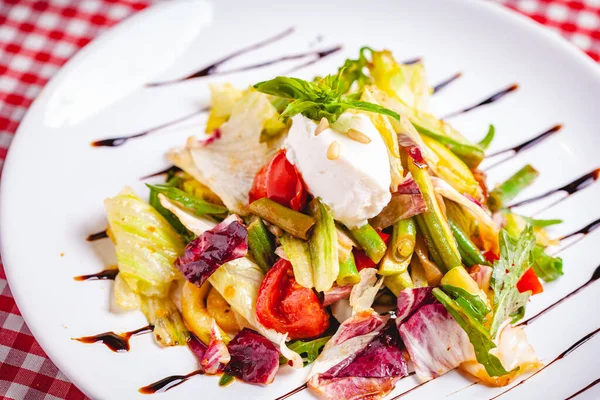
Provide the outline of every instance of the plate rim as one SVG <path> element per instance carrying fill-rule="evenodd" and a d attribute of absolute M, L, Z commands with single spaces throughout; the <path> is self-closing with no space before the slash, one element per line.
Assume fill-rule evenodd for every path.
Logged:
<path fill-rule="evenodd" d="M 115 25 L 102 33 L 76 52 L 52 77 L 42 89 L 25 113 L 14 135 L 5 159 L 0 180 L 0 221 L 6 220 L 8 212 L 5 201 L 9 194 L 9 185 L 14 174 L 11 167 L 16 162 L 19 151 L 13 151 L 25 141 L 25 130 L 40 104 L 51 94 L 55 87 L 71 69 L 76 64 L 99 46 L 130 24 L 138 23 L 152 14 L 160 12 L 161 8 L 168 7 L 175 3 L 167 2 L 154 4 L 140 11 L 125 18 Z M 76 370 L 70 367 L 71 363 L 58 356 L 59 349 L 54 347 L 45 337 L 43 333 L 43 327 L 28 324 L 34 318 L 35 310 L 29 310 L 26 299 L 27 295 L 24 291 L 12 290 L 17 285 L 11 284 L 12 266 L 16 267 L 19 256 L 10 250 L 12 240 L 9 235 L 9 229 L 6 224 L 0 224 L 0 252 L 8 286 L 17 307 L 29 330 L 46 355 L 66 378 L 87 396 L 93 398 L 93 389 L 81 385 Z M 483 9 L 487 12 L 494 14 L 506 24 L 515 24 L 527 30 L 529 34 L 534 35 L 555 46 L 556 50 L 562 52 L 585 68 L 600 82 L 600 69 L 598 64 L 580 48 L 562 36 L 527 16 L 494 1 L 468 0 L 452 0 L 453 2 L 467 4 L 471 7 Z M 182 0 L 189 2 L 206 2 L 206 0 Z M 7 184 L 6 176 L 10 177 Z M 215 0 L 209 0 L 211 4 Z"/>

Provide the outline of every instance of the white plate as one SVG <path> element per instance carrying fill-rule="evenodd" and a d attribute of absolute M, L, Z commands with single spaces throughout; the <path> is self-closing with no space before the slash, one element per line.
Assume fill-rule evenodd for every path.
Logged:
<path fill-rule="evenodd" d="M 149 335 L 133 338 L 130 353 L 116 355 L 101 345 L 85 345 L 70 338 L 111 330 L 126 331 L 146 324 L 141 312 L 121 313 L 110 311 L 111 282 L 74 282 L 74 275 L 97 272 L 115 261 L 109 241 L 86 243 L 85 236 L 106 226 L 102 200 L 128 185 L 145 195 L 140 177 L 168 166 L 162 156 L 169 147 L 183 143 L 188 135 L 202 131 L 203 118 L 110 148 L 91 148 L 90 141 L 140 131 L 189 113 L 207 104 L 209 82 L 230 80 L 242 86 L 283 73 L 304 61 L 294 61 L 238 74 L 211 77 L 158 88 L 145 88 L 144 83 L 181 77 L 237 49 L 296 26 L 294 34 L 230 61 L 223 69 L 234 68 L 284 55 L 343 44 L 345 49 L 297 72 L 302 78 L 331 72 L 362 45 L 390 48 L 399 60 L 423 56 L 432 82 L 438 82 L 460 70 L 465 75 L 434 97 L 433 109 L 439 116 L 469 105 L 515 82 L 520 88 L 497 102 L 451 119 L 470 138 L 479 139 L 492 121 L 498 133 L 491 152 L 516 145 L 560 122 L 565 126 L 560 132 L 489 172 L 491 183 L 500 181 L 528 162 L 541 171 L 541 178 L 520 196 L 520 200 L 561 185 L 599 166 L 600 74 L 596 64 L 557 36 L 520 16 L 483 1 L 373 1 L 352 5 L 345 0 L 327 1 L 306 0 L 300 3 L 219 1 L 214 3 L 181 1 L 164 3 L 132 17 L 85 48 L 50 82 L 28 112 L 10 149 L 2 181 L 1 216 L 2 255 L 12 291 L 31 331 L 57 366 L 90 397 L 104 399 L 150 398 L 138 393 L 138 388 L 171 374 L 184 374 L 195 369 L 195 361 L 186 348 L 158 349 Z M 525 329 L 542 360 L 548 363 L 588 333 L 600 327 L 600 284 L 596 282 L 550 311 Z M 565 398 L 597 379 L 600 368 L 600 334 L 509 393 L 506 398 Z M 268 388 L 237 383 L 220 389 L 214 377 L 195 377 L 159 398 L 274 398 L 301 384 L 306 371 L 294 373 L 286 367 Z M 529 304 L 529 317 L 588 281 L 599 262 L 597 231 L 561 253 L 565 262 L 565 276 L 550 285 Z M 592 185 L 540 214 L 566 220 L 552 232 L 559 237 L 598 219 L 600 184 Z M 454 392 L 453 398 L 489 398 L 504 391 L 471 384 L 454 371 L 411 392 L 406 398 L 442 398 Z M 394 393 L 402 393 L 417 384 L 413 376 L 400 381 Z M 598 386 L 585 392 L 581 397 L 599 397 Z M 533 212 L 543 204 L 534 204 L 522 212 Z M 311 398 L 305 391 L 293 398 Z"/>

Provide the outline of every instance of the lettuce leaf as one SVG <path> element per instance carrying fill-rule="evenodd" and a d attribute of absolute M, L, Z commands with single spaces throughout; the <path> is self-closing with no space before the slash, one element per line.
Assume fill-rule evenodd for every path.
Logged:
<path fill-rule="evenodd" d="M 176 258 L 183 251 L 184 243 L 181 237 L 162 215 L 151 206 L 138 197 L 131 189 L 126 189 L 118 195 L 104 201 L 109 224 L 115 243 L 119 273 L 122 278 L 135 293 L 146 296 L 168 297 L 171 282 L 182 277 L 173 265 Z"/>
<path fill-rule="evenodd" d="M 548 255 L 543 247 L 537 244 L 532 251 L 533 264 L 532 266 L 537 276 L 546 282 L 550 282 L 555 280 L 559 277 L 563 275 L 563 262 L 562 258 Z"/>
<path fill-rule="evenodd" d="M 532 227 L 528 225 L 523 231 L 517 239 L 512 239 L 506 230 L 500 231 L 500 259 L 494 263 L 492 277 L 491 286 L 494 291 L 493 306 L 494 315 L 491 323 L 490 332 L 493 338 L 495 337 L 501 325 L 511 316 L 520 315 L 519 309 L 525 306 L 530 293 L 520 293 L 515 286 L 531 263 L 531 253 L 535 245 L 535 236 Z"/>

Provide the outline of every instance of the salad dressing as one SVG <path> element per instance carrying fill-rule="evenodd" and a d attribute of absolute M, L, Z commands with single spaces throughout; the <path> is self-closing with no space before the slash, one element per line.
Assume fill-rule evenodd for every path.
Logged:
<path fill-rule="evenodd" d="M 168 175 L 174 173 L 182 171 L 179 167 L 173 165 L 163 170 L 141 177 L 140 180 L 144 180 L 149 178 L 158 176 L 166 174 Z"/>
<path fill-rule="evenodd" d="M 141 328 L 131 331 L 121 333 L 109 332 L 101 333 L 96 335 L 77 338 L 73 338 L 72 340 L 76 340 L 88 344 L 98 343 L 99 342 L 105 345 L 111 350 L 118 353 L 124 352 L 128 352 L 130 348 L 129 341 L 131 337 L 153 332 L 155 326 L 148 325 Z"/>
<path fill-rule="evenodd" d="M 87 236 L 86 239 L 89 242 L 91 242 L 106 238 L 108 238 L 108 234 L 107 234 L 106 230 L 104 230 L 99 232 L 93 233 Z"/>
<path fill-rule="evenodd" d="M 169 376 L 144 387 L 140 388 L 138 391 L 143 394 L 147 394 L 162 393 L 167 391 L 174 387 L 178 386 L 186 381 L 190 378 L 196 375 L 201 375 L 205 372 L 201 369 L 199 369 L 185 375 L 175 375 Z"/>
<path fill-rule="evenodd" d="M 114 280 L 120 271 L 116 268 L 109 268 L 94 274 L 82 275 L 74 277 L 74 280 L 78 281 L 99 280 Z"/>
<path fill-rule="evenodd" d="M 549 191 L 543 194 L 518 202 L 507 207 L 511 208 L 528 204 L 547 197 L 553 194 L 563 191 L 567 193 L 567 196 L 559 201 L 561 201 L 581 190 L 587 187 L 591 184 L 595 182 L 600 176 L 600 167 L 580 177 L 565 185 L 555 189 Z M 553 203 L 553 205 L 557 203 Z"/>
<path fill-rule="evenodd" d="M 302 385 L 281 396 L 276 398 L 275 400 L 284 400 L 308 388 L 306 383 Z"/>
<path fill-rule="evenodd" d="M 446 79 L 434 86 L 433 87 L 433 94 L 437 93 L 443 89 L 451 83 L 458 79 L 462 76 L 462 72 L 459 72 Z"/>
<path fill-rule="evenodd" d="M 506 95 L 518 89 L 518 84 L 514 84 L 501 90 L 480 102 L 476 104 L 455 112 L 449 114 L 442 118 L 445 119 L 450 118 L 465 113 L 482 106 L 490 104 L 499 100 Z"/>

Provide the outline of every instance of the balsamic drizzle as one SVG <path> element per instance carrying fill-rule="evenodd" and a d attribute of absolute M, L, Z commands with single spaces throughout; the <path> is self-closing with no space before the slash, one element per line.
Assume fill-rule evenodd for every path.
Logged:
<path fill-rule="evenodd" d="M 406 395 L 415 390 L 428 383 L 429 382 L 433 381 L 433 379 L 428 381 L 423 382 L 404 392 L 403 392 L 396 396 L 391 399 L 392 400 L 396 400 Z"/>
<path fill-rule="evenodd" d="M 96 147 L 115 147 L 120 146 L 124 144 L 129 140 L 145 136 L 160 130 L 176 124 L 190 119 L 201 114 L 205 113 L 209 111 L 209 107 L 204 107 L 199 110 L 176 119 L 162 124 L 141 132 L 133 134 L 110 138 L 98 140 L 91 143 L 91 146 Z"/>
<path fill-rule="evenodd" d="M 401 62 L 401 64 L 408 65 L 416 64 L 417 63 L 422 61 L 422 57 L 416 57 L 414 58 L 408 59 Z"/>
<path fill-rule="evenodd" d="M 109 268 L 94 274 L 75 276 L 74 280 L 78 281 L 101 280 L 114 280 L 120 271 L 116 268 Z"/>
<path fill-rule="evenodd" d="M 458 79 L 462 76 L 462 72 L 459 72 L 446 79 L 434 86 L 433 87 L 433 94 L 437 93 L 443 89 L 451 83 Z"/>
<path fill-rule="evenodd" d="M 279 397 L 278 397 L 274 400 L 283 400 L 287 399 L 292 396 L 306 389 L 307 389 L 307 383 L 304 383 L 304 384 Z"/>
<path fill-rule="evenodd" d="M 522 380 L 517 384 L 513 386 L 501 393 L 491 398 L 490 400 L 494 400 L 503 395 L 522 384 L 556 362 L 564 358 L 591 339 L 593 337 L 600 331 L 600 328 L 598 328 L 592 332 L 591 332 L 580 339 L 563 352 L 550 362 L 538 370 L 528 377 Z"/>
<path fill-rule="evenodd" d="M 138 390 L 140 393 L 145 394 L 163 393 L 183 383 L 192 377 L 198 375 L 204 374 L 203 369 L 199 369 L 185 375 L 175 375 L 169 376 L 153 383 L 149 385 L 143 387 Z"/>
<path fill-rule="evenodd" d="M 527 141 L 515 146 L 511 148 L 504 149 L 488 155 L 486 158 L 490 158 L 499 155 L 510 152 L 514 152 L 510 156 L 486 168 L 485 167 L 485 172 L 515 157 L 520 152 L 531 148 L 540 143 L 546 139 L 553 134 L 559 132 L 562 128 L 562 124 L 557 124 L 544 132 Z"/>
<path fill-rule="evenodd" d="M 499 91 L 496 93 L 476 104 L 468 107 L 464 109 L 450 113 L 441 119 L 447 119 L 465 113 L 482 106 L 493 103 L 493 102 L 497 101 L 506 95 L 518 89 L 518 84 L 513 84 L 508 87 Z"/>
<path fill-rule="evenodd" d="M 576 231 L 570 233 L 559 238 L 560 241 L 570 238 L 576 235 L 582 234 L 583 236 L 574 240 L 570 243 L 564 247 L 557 252 L 561 252 L 565 250 L 581 240 L 587 235 L 592 232 L 600 226 L 600 217 L 594 221 Z"/>
<path fill-rule="evenodd" d="M 590 389 L 599 383 L 600 383 L 600 378 L 597 379 L 582 389 L 573 394 L 564 400 L 569 400 L 574 398 L 584 392 Z"/>
<path fill-rule="evenodd" d="M 553 303 L 535 315 L 526 320 L 519 323 L 515 326 L 526 326 L 528 325 L 564 301 L 573 296 L 593 283 L 600 278 L 600 266 L 598 266 L 588 281 L 562 298 Z"/>
<path fill-rule="evenodd" d="M 91 234 L 86 237 L 86 241 L 91 242 L 106 238 L 108 238 L 108 234 L 107 234 L 106 230 L 104 230 L 99 232 L 93 233 Z"/>
<path fill-rule="evenodd" d="M 147 86 L 153 87 L 165 85 L 183 81 L 215 74 L 217 68 L 226 62 L 234 58 L 253 51 L 280 40 L 294 32 L 294 27 L 289 27 L 288 29 L 276 35 L 254 44 L 248 46 L 233 52 L 227 55 L 207 66 L 185 77 L 169 81 L 153 83 L 148 84 Z"/>
<path fill-rule="evenodd" d="M 160 176 L 161 175 L 174 173 L 182 171 L 179 167 L 173 165 L 163 170 L 141 177 L 140 180 L 143 180 L 148 179 L 152 177 Z"/>
<path fill-rule="evenodd" d="M 294 67 L 287 72 L 290 73 L 309 66 L 316 63 L 317 62 L 321 59 L 342 49 L 342 45 L 338 45 L 329 49 L 316 52 L 317 57 L 314 58 L 302 64 L 300 64 Z"/>
<path fill-rule="evenodd" d="M 131 331 L 120 333 L 116 333 L 111 331 L 102 333 L 96 335 L 77 338 L 72 338 L 72 340 L 76 340 L 88 344 L 97 343 L 99 342 L 105 345 L 111 350 L 118 353 L 127 352 L 130 350 L 129 339 L 134 336 L 137 336 L 152 332 L 154 329 L 154 325 L 148 325 L 141 328 Z"/>
<path fill-rule="evenodd" d="M 545 207 L 544 209 L 536 211 L 538 213 L 554 205 L 570 196 L 594 183 L 600 176 L 600 168 L 597 168 L 565 185 L 542 194 L 513 204 L 508 206 L 508 208 L 516 207 L 531 203 L 549 196 L 555 193 L 561 192 L 563 191 L 567 193 L 567 196 Z"/>

